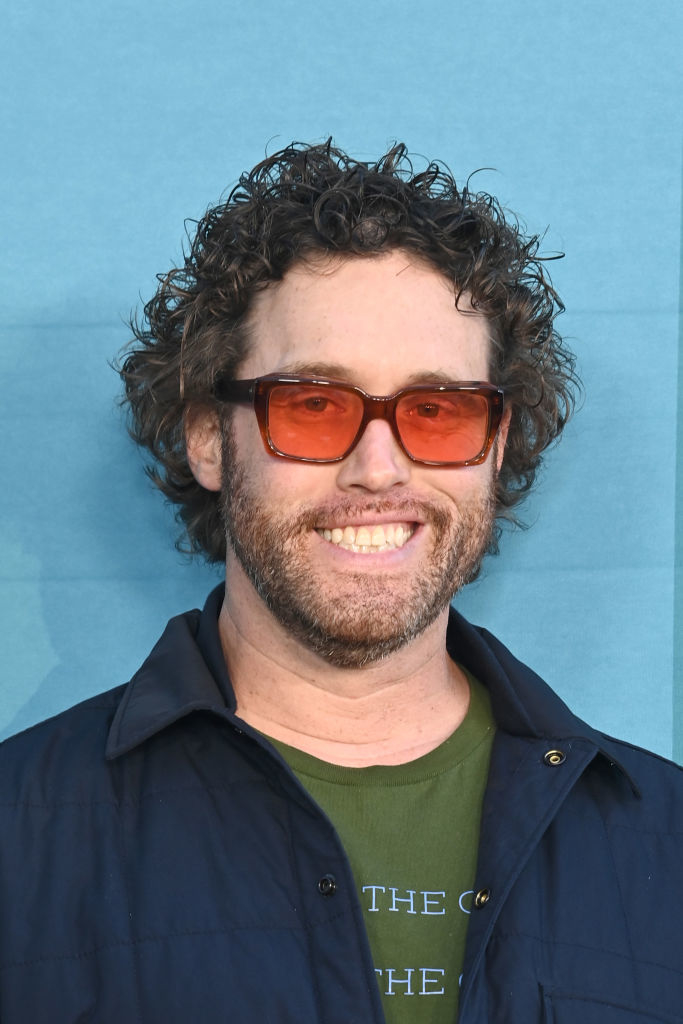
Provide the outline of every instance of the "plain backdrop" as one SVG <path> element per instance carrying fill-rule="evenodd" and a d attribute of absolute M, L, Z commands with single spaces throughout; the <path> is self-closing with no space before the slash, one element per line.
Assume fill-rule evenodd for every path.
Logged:
<path fill-rule="evenodd" d="M 227 0 L 29 2 L 6 9 L 0 48 L 2 127 L 2 275 L 0 331 L 2 501 L 0 505 L 0 735 L 7 735 L 103 689 L 125 682 L 143 660 L 171 615 L 202 603 L 218 574 L 177 554 L 173 516 L 142 473 L 144 461 L 127 438 L 117 404 L 118 378 L 108 364 L 130 337 L 125 320 L 155 289 L 155 275 L 181 260 L 185 218 L 196 218 L 258 160 L 294 139 L 313 142 L 329 137 L 357 157 L 374 160 L 396 140 L 406 141 L 418 165 L 426 158 L 442 158 L 462 181 L 479 168 L 472 184 L 495 194 L 535 233 L 544 233 L 543 251 L 567 254 L 550 269 L 567 309 L 559 324 L 577 353 L 586 393 L 583 407 L 550 457 L 525 515 L 530 530 L 504 535 L 501 554 L 456 602 L 471 619 L 488 627 L 546 678 L 575 711 L 609 733 L 683 759 L 681 661 L 676 514 L 678 411 L 678 305 L 681 227 L 681 5 L 674 0 L 603 2 L 404 0 L 257 0 L 248 7 Z"/>

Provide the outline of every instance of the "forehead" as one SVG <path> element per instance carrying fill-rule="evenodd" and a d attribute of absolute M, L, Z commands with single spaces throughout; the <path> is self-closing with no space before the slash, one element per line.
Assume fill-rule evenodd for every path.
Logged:
<path fill-rule="evenodd" d="M 487 379 L 490 352 L 489 325 L 484 317 L 472 311 L 464 298 L 456 310 L 454 287 L 440 272 L 401 250 L 378 256 L 337 258 L 311 264 L 297 264 L 282 279 L 256 296 L 250 315 L 251 345 L 239 375 L 251 377 L 276 372 L 326 372 L 325 368 L 335 367 L 334 375 L 384 394 L 419 376 L 461 380 Z"/>

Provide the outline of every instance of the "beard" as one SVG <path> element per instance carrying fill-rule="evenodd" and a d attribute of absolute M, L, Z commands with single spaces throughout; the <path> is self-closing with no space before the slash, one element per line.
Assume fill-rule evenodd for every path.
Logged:
<path fill-rule="evenodd" d="M 267 505 L 267 494 L 259 493 L 250 484 L 247 468 L 239 462 L 228 428 L 223 445 L 223 487 L 221 505 L 227 540 L 248 579 L 277 621 L 298 641 L 333 666 L 356 669 L 387 657 L 415 639 L 437 619 L 460 588 L 475 578 L 492 537 L 495 514 L 495 479 L 490 477 L 486 489 L 457 506 L 412 499 L 342 499 L 314 506 L 302 504 L 294 514 Z M 385 572 L 315 571 L 309 553 L 312 531 L 326 522 L 356 522 L 369 513 L 385 515 L 390 522 L 420 522 L 430 527 L 432 546 L 418 573 L 392 569 Z"/>

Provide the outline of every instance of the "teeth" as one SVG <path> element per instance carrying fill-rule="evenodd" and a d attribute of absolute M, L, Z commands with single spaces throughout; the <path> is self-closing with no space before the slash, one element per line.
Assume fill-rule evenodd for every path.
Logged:
<path fill-rule="evenodd" d="M 409 525 L 389 523 L 384 525 L 377 525 L 371 528 L 363 526 L 357 528 L 351 527 L 317 530 L 325 540 L 357 553 L 370 553 L 401 548 L 410 539 L 415 529 Z"/>

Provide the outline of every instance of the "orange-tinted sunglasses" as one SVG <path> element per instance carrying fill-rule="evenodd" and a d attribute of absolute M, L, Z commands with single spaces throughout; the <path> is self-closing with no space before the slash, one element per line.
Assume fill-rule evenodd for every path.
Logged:
<path fill-rule="evenodd" d="M 292 376 L 269 375 L 249 380 L 216 379 L 213 393 L 219 401 L 253 405 L 265 447 L 271 454 L 295 460 L 325 463 L 343 460 L 355 448 L 370 420 L 379 418 L 387 420 L 400 447 L 411 460 L 425 465 L 454 467 L 479 464 L 486 459 L 500 425 L 504 407 L 504 391 L 487 382 L 456 382 L 439 385 L 427 384 L 404 388 L 389 396 L 374 396 L 353 385 L 325 379 Z"/>

